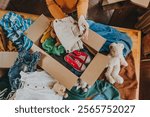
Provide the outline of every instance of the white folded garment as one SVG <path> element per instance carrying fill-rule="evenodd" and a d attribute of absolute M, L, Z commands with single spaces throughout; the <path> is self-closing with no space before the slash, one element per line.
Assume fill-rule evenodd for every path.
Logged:
<path fill-rule="evenodd" d="M 67 17 L 62 19 L 57 19 L 53 21 L 54 30 L 57 36 L 61 43 L 64 47 L 65 48 L 67 53 L 69 53 L 75 50 L 78 50 L 83 49 L 83 42 L 81 40 L 83 34 L 80 34 L 80 29 L 79 31 L 78 25 L 75 20 L 71 17 Z"/>
<path fill-rule="evenodd" d="M 16 95 L 15 100 L 62 100 L 63 98 L 64 97 L 60 96 L 53 91 L 53 90 L 49 88 L 49 83 L 53 82 L 54 80 L 53 78 L 44 71 L 38 71 L 34 72 L 26 73 L 22 72 L 20 73 L 21 75 L 21 79 L 23 83 L 23 87 L 19 89 L 16 91 Z"/>

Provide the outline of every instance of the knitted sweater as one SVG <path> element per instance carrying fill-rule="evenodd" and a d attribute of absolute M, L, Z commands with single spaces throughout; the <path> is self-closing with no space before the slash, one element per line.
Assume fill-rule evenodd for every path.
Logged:
<path fill-rule="evenodd" d="M 88 7 L 88 1 L 90 0 L 46 0 L 47 5 L 50 12 L 54 18 L 59 19 L 63 18 L 67 15 L 65 14 L 71 13 L 77 9 L 78 17 L 78 19 L 81 15 L 86 16 Z"/>

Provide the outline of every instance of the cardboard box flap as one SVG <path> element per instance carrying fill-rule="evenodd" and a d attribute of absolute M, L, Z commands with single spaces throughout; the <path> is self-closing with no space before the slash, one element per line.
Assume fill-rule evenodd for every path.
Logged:
<path fill-rule="evenodd" d="M 35 44 L 38 40 L 46 30 L 48 27 L 50 23 L 50 21 L 46 16 L 42 15 L 29 27 L 29 28 L 25 33 L 29 39 L 31 39 Z M 82 40 L 83 42 L 98 52 L 103 45 L 106 41 L 106 39 L 105 39 L 93 31 L 91 30 L 89 30 L 89 39 L 87 40 Z"/>
<path fill-rule="evenodd" d="M 133 1 L 133 3 L 146 8 L 149 6 L 150 0 L 131 0 L 132 3 Z"/>
<path fill-rule="evenodd" d="M 18 52 L 0 52 L 0 68 L 10 68 L 12 65 L 13 67 L 13 65 L 16 60 L 18 56 Z"/>
<path fill-rule="evenodd" d="M 107 67 L 109 60 L 108 56 L 103 55 L 99 53 L 98 52 L 94 58 L 85 71 L 81 76 L 80 78 L 84 81 L 88 83 L 88 84 L 92 86 L 99 77 L 106 67 Z"/>
<path fill-rule="evenodd" d="M 50 21 L 46 16 L 42 15 L 25 31 L 25 35 L 34 42 L 38 42 L 37 41 L 42 35 L 48 27 L 50 25 Z"/>
<path fill-rule="evenodd" d="M 69 90 L 75 85 L 78 79 L 79 78 L 64 66 L 54 59 L 52 57 L 39 47 L 38 48 L 39 43 L 39 39 L 46 30 L 48 28 L 50 21 L 48 18 L 43 15 L 42 15 L 32 24 L 26 32 L 27 35 L 34 43 L 31 49 L 33 52 L 38 51 L 43 54 L 40 62 L 39 65 L 40 66 L 46 71 L 50 74 L 63 85 Z M 107 57 L 103 56 L 105 55 L 97 54 L 92 61 L 88 67 L 84 72 L 81 77 L 85 81 L 90 85 L 95 84 L 93 83 L 97 80 L 101 73 L 104 69 L 105 63 L 107 63 Z M 91 30 L 89 30 L 89 39 L 87 40 L 83 40 L 83 42 L 87 45 L 92 49 L 93 49 L 97 52 L 98 52 L 105 42 L 106 40 Z M 96 63 L 100 62 L 102 63 L 101 67 L 99 64 Z M 92 80 L 89 78 L 93 78 Z"/>
<path fill-rule="evenodd" d="M 44 51 L 34 44 L 33 45 L 31 49 L 33 52 L 38 51 L 42 54 L 42 56 L 41 60 L 38 65 L 40 66 L 54 78 L 57 80 L 68 89 L 70 90 L 72 87 L 73 86 L 74 86 L 77 81 L 78 77 L 71 72 L 69 71 L 71 70 L 69 70 L 57 61 L 54 59 Z"/>
<path fill-rule="evenodd" d="M 132 3 L 146 8 L 148 7 L 150 0 L 130 0 Z M 127 1 L 125 0 L 104 0 L 102 5 L 104 6 L 105 5 L 111 4 L 123 1 Z"/>
<path fill-rule="evenodd" d="M 88 40 L 84 39 L 82 39 L 83 42 L 88 45 L 92 48 L 98 52 L 99 52 L 99 51 L 103 45 L 106 41 L 106 39 L 105 39 L 101 36 L 93 31 L 89 29 L 89 31 Z"/>

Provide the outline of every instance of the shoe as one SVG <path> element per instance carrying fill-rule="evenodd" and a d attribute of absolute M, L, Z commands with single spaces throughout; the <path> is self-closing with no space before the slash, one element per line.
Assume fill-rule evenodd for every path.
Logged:
<path fill-rule="evenodd" d="M 73 52 L 74 56 L 75 54 L 75 58 L 79 59 L 82 63 L 86 63 L 84 64 L 90 63 L 91 59 L 89 55 L 87 53 L 76 50 L 74 51 Z"/>
<path fill-rule="evenodd" d="M 83 72 L 86 68 L 86 66 L 77 59 L 73 57 L 75 56 L 71 53 L 67 55 L 64 57 L 64 60 L 76 70 L 80 72 Z"/>

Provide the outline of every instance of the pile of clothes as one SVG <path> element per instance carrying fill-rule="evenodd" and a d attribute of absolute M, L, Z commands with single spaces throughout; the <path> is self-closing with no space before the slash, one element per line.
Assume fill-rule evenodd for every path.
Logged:
<path fill-rule="evenodd" d="M 0 21 L 0 51 L 18 51 L 18 57 L 13 65 L 6 73 L 1 76 L 0 81 L 0 99 L 10 99 L 14 94 L 16 99 L 50 99 L 81 100 L 85 99 L 104 100 L 113 100 L 120 99 L 120 95 L 118 90 L 111 84 L 104 80 L 97 80 L 93 86 L 85 93 L 82 89 L 78 89 L 74 86 L 71 90 L 63 90 L 63 94 L 65 91 L 68 95 L 64 98 L 64 95 L 59 95 L 51 87 L 50 89 L 49 83 L 51 84 L 54 80 L 50 74 L 48 74 L 44 71 L 37 69 L 37 65 L 40 60 L 41 56 L 39 52 L 31 53 L 30 49 L 34 43 L 24 35 L 24 31 L 26 31 L 33 22 L 33 21 L 29 19 L 25 19 L 19 15 L 12 12 L 8 12 Z M 43 35 L 40 41 L 41 43 L 41 48 L 66 67 L 79 77 L 86 68 L 94 56 L 94 55 L 90 53 L 86 47 L 85 48 L 80 39 L 72 46 L 75 48 L 79 47 L 79 49 L 73 49 L 69 47 L 63 39 L 59 41 L 51 26 Z M 124 33 L 122 33 L 111 27 L 98 23 L 88 20 L 89 25 L 90 29 L 94 31 L 106 39 L 107 41 L 99 51 L 100 53 L 107 54 L 109 53 L 109 45 L 114 42 L 120 43 L 124 44 L 125 48 L 123 52 L 124 56 L 126 56 L 130 53 L 132 46 L 132 42 L 130 38 Z M 75 36 L 78 33 L 74 33 Z"/>

